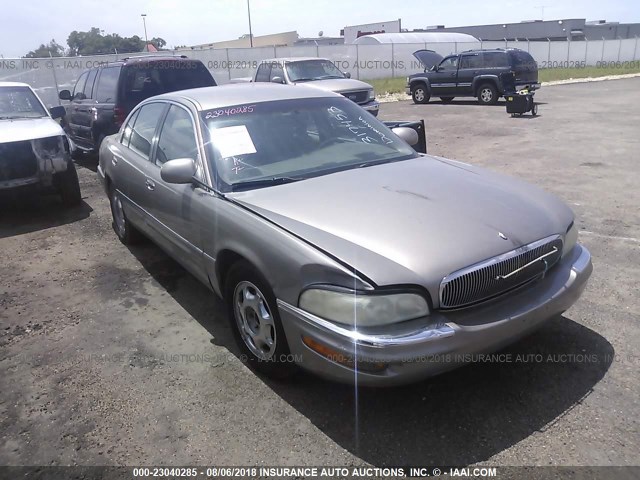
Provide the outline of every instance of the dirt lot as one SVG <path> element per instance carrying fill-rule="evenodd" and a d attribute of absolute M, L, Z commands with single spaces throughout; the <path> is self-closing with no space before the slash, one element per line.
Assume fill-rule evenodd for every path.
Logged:
<path fill-rule="evenodd" d="M 87 159 L 79 169 L 85 205 L 67 212 L 53 196 L 24 205 L 1 205 L 0 218 L 0 465 L 132 465 L 136 464 L 339 465 L 466 464 L 480 462 L 497 465 L 637 465 L 640 448 L 640 352 L 640 165 L 640 79 L 547 87 L 537 95 L 540 117 L 509 118 L 503 106 L 483 107 L 469 101 L 419 106 L 406 102 L 383 105 L 383 119 L 426 119 L 430 153 L 457 159 L 521 177 L 559 195 L 575 209 L 583 243 L 592 251 L 595 269 L 589 287 L 577 305 L 507 351 L 528 361 L 476 364 L 413 386 L 396 389 L 359 391 L 304 375 L 291 384 L 274 383 L 249 371 L 239 362 L 221 302 L 151 243 L 130 249 L 120 244 L 112 230 L 108 203 L 97 181 L 94 162 Z"/>

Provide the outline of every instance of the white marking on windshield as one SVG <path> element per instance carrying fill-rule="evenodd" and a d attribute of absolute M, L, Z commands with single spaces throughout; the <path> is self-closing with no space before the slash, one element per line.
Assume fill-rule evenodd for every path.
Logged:
<path fill-rule="evenodd" d="M 370 144 L 373 143 L 382 143 L 386 145 L 393 143 L 393 140 L 369 123 L 366 119 L 361 116 L 358 117 L 357 121 L 349 118 L 350 117 L 337 107 L 332 106 L 328 108 L 328 110 L 332 117 L 336 120 L 352 134 L 364 143 Z M 370 132 L 377 134 L 379 138 L 370 135 Z"/>

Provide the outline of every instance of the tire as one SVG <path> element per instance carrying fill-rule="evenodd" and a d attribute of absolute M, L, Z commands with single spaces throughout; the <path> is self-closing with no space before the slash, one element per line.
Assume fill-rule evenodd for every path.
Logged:
<path fill-rule="evenodd" d="M 131 223 L 126 216 L 122 203 L 121 194 L 112 186 L 109 192 L 109 197 L 113 221 L 112 226 L 120 241 L 125 245 L 134 245 L 141 242 L 144 237 Z"/>
<path fill-rule="evenodd" d="M 62 202 L 65 207 L 74 207 L 80 205 L 82 201 L 82 199 L 78 176 L 73 161 L 67 161 L 67 170 L 56 175 L 57 188 L 61 196 Z"/>
<path fill-rule="evenodd" d="M 426 84 L 422 83 L 418 83 L 411 87 L 411 93 L 413 101 L 417 104 L 425 104 L 429 102 L 430 98 L 430 94 L 426 86 Z"/>
<path fill-rule="evenodd" d="M 289 348 L 279 316 L 274 294 L 268 282 L 251 264 L 243 260 L 234 264 L 230 269 L 225 280 L 225 298 L 228 308 L 229 318 L 236 342 L 242 352 L 241 361 L 254 370 L 276 379 L 285 379 L 291 377 L 298 369 L 291 360 Z"/>
<path fill-rule="evenodd" d="M 84 151 L 76 147 L 76 148 L 72 153 L 71 155 L 73 160 L 82 160 L 84 157 Z"/>
<path fill-rule="evenodd" d="M 531 112 L 532 114 L 532 116 L 537 116 L 538 108 L 537 109 L 537 104 L 533 103 Z"/>
<path fill-rule="evenodd" d="M 478 102 L 483 105 L 495 105 L 498 101 L 498 93 L 496 88 L 493 84 L 489 83 L 481 84 L 478 89 L 477 94 Z"/>
<path fill-rule="evenodd" d="M 442 103 L 447 104 L 452 102 L 455 97 L 440 97 Z"/>

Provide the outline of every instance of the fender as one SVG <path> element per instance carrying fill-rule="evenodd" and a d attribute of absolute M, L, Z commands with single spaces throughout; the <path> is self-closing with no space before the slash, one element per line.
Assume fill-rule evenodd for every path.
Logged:
<path fill-rule="evenodd" d="M 430 79 L 426 76 L 421 76 L 417 77 L 414 77 L 410 79 L 409 84 L 410 89 L 412 85 L 417 82 L 421 82 L 425 83 L 428 91 L 431 92 L 431 88 Z"/>
<path fill-rule="evenodd" d="M 477 95 L 477 89 L 481 84 L 490 82 L 494 84 L 497 89 L 499 94 L 502 94 L 503 92 L 502 86 L 500 81 L 498 75 L 492 74 L 483 74 L 475 77 L 472 82 L 472 89 L 473 95 Z"/>

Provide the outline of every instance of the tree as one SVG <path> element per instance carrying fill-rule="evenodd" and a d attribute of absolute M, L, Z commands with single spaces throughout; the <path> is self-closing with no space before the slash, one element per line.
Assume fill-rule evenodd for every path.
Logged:
<path fill-rule="evenodd" d="M 131 53 L 140 52 L 144 49 L 145 45 L 144 41 L 137 35 L 130 37 L 122 37 L 117 34 L 110 34 L 104 35 L 102 31 L 96 27 L 92 27 L 89 31 L 83 32 L 75 31 L 71 32 L 67 40 L 70 56 L 122 53 Z"/>
<path fill-rule="evenodd" d="M 158 37 L 154 37 L 148 42 L 152 44 L 159 50 L 163 49 L 164 45 L 165 47 L 167 43 L 163 38 Z"/>
<path fill-rule="evenodd" d="M 27 58 L 47 58 L 51 56 L 54 57 L 60 57 L 64 55 L 64 48 L 53 39 L 47 44 L 42 44 L 36 49 L 29 52 L 24 56 Z"/>

